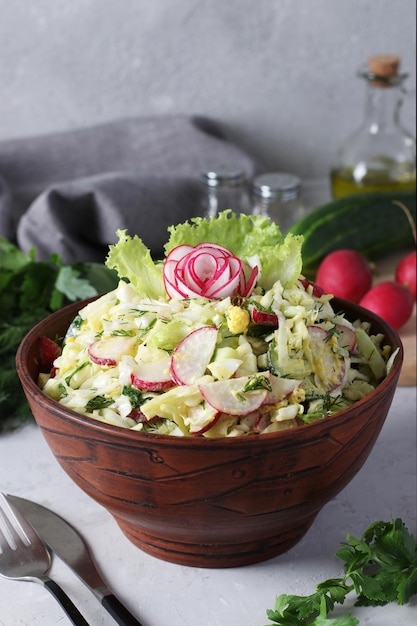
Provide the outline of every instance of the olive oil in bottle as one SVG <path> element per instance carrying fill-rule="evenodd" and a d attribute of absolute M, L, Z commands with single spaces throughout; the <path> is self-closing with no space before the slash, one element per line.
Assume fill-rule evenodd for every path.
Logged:
<path fill-rule="evenodd" d="M 357 181 L 354 176 L 354 167 L 340 167 L 331 171 L 331 186 L 333 198 L 336 198 L 357 193 L 374 192 L 382 191 L 387 192 L 395 192 L 401 190 L 412 190 L 416 188 L 415 168 L 411 168 L 402 175 L 400 171 L 398 176 L 394 178 L 383 171 L 369 171 L 362 179 Z"/>
<path fill-rule="evenodd" d="M 377 191 L 413 190 L 416 186 L 416 155 L 415 138 L 401 126 L 399 116 L 404 90 L 402 86 L 408 74 L 399 73 L 400 58 L 394 55 L 379 55 L 369 58 L 367 67 L 358 74 L 366 83 L 366 91 L 365 114 L 363 122 L 354 134 L 345 141 L 339 152 L 337 161 L 330 173 L 331 188 L 333 199 L 352 194 Z"/>

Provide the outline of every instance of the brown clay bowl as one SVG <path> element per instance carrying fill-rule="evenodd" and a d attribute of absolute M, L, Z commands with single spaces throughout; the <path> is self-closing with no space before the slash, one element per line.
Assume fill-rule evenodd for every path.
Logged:
<path fill-rule="evenodd" d="M 220 568 L 245 565 L 266 560 L 288 550 L 305 535 L 321 508 L 341 491 L 361 468 L 374 446 L 390 407 L 401 369 L 403 353 L 399 335 L 380 318 L 353 304 L 334 299 L 335 311 L 344 310 L 348 319 L 360 319 L 372 322 L 373 332 L 382 332 L 390 346 L 401 349 L 389 374 L 370 395 L 338 414 L 321 421 L 294 429 L 271 434 L 225 439 L 186 438 L 145 434 L 102 423 L 69 410 L 44 395 L 36 383 L 40 369 L 38 354 L 38 338 L 43 335 L 53 338 L 63 335 L 77 312 L 86 302 L 74 303 L 46 318 L 33 328 L 22 341 L 17 354 L 17 371 L 36 421 L 58 462 L 77 485 L 112 514 L 125 535 L 140 549 L 163 560 L 191 566 Z"/>

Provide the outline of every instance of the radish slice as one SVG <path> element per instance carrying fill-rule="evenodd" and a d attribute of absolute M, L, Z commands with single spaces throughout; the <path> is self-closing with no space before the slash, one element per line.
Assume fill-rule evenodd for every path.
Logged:
<path fill-rule="evenodd" d="M 311 342 L 317 343 L 318 341 L 327 342 L 330 340 L 331 336 L 330 332 L 324 328 L 320 326 L 315 325 L 311 325 L 307 327 L 308 332 Z"/>
<path fill-rule="evenodd" d="M 270 326 L 277 328 L 278 326 L 278 318 L 275 314 L 262 311 L 254 307 L 251 312 L 251 316 L 254 323 L 261 325 L 265 325 Z"/>
<path fill-rule="evenodd" d="M 328 391 L 333 391 L 339 388 L 345 381 L 347 374 L 347 362 L 345 358 L 334 352 L 330 342 L 330 333 L 321 327 L 317 326 L 308 326 L 308 333 L 310 341 L 310 346 L 314 362 L 315 377 L 320 381 L 322 386 Z"/>
<path fill-rule="evenodd" d="M 210 326 L 206 326 L 193 331 L 182 340 L 175 349 L 171 357 L 170 369 L 172 378 L 177 385 L 189 385 L 194 383 L 199 377 L 203 376 L 212 358 L 217 342 L 218 331 L 216 327 Z"/>
<path fill-rule="evenodd" d="M 247 376 L 228 380 L 211 382 L 199 385 L 200 392 L 206 401 L 214 408 L 224 413 L 231 415 L 246 415 L 258 409 L 263 403 L 269 391 L 265 388 L 248 391 L 243 391 L 253 377 Z"/>
<path fill-rule="evenodd" d="M 181 245 L 177 246 L 170 251 L 166 258 L 167 261 L 178 261 L 186 255 L 193 251 L 195 249 L 191 246 L 186 244 Z"/>
<path fill-rule="evenodd" d="M 248 296 L 252 290 L 259 272 L 257 267 L 251 269 L 224 247 L 210 243 L 201 243 L 194 247 L 183 245 L 174 248 L 165 259 L 163 271 L 164 284 L 168 296 L 172 298 L 201 297 L 219 299 L 235 295 Z"/>
<path fill-rule="evenodd" d="M 166 371 L 161 363 L 155 361 L 150 363 L 141 363 L 137 370 L 131 374 L 131 380 L 133 385 L 142 391 L 165 391 L 172 388 L 175 384 L 170 375 L 165 373 Z"/>
<path fill-rule="evenodd" d="M 143 391 L 165 391 L 176 385 L 172 379 L 171 374 L 171 356 L 164 350 L 159 349 L 149 350 L 143 344 L 139 349 L 136 357 L 137 362 L 133 361 L 133 364 L 130 377 L 132 384 Z"/>
<path fill-rule="evenodd" d="M 324 289 L 322 288 L 318 285 L 306 279 L 300 279 L 300 283 L 302 284 L 306 291 L 307 291 L 308 287 L 311 287 L 312 289 L 311 291 L 312 295 L 319 298 L 320 297 L 325 293 Z"/>
<path fill-rule="evenodd" d="M 187 298 L 185 291 L 180 291 L 178 285 L 176 284 L 175 271 L 177 264 L 177 262 L 173 260 L 170 261 L 166 260 L 164 264 L 164 272 L 163 274 L 164 286 L 168 296 L 171 298 Z"/>
<path fill-rule="evenodd" d="M 347 350 L 351 353 L 356 349 L 356 334 L 353 329 L 342 324 L 336 324 L 337 337 L 338 343 L 341 348 L 345 348 Z"/>
<path fill-rule="evenodd" d="M 130 337 L 110 336 L 110 337 L 99 339 L 91 344 L 88 349 L 88 353 L 92 361 L 97 364 L 103 366 L 116 366 L 123 355 L 132 355 L 134 352 L 136 344 L 136 337 Z"/>
<path fill-rule="evenodd" d="M 165 259 L 163 273 L 164 285 L 169 297 L 174 298 L 179 296 L 182 298 L 186 298 L 187 294 L 183 292 L 179 292 L 176 284 L 175 271 L 179 260 L 194 250 L 195 249 L 191 246 L 184 244 L 172 249 Z"/>
<path fill-rule="evenodd" d="M 253 289 L 257 278 L 259 274 L 259 270 L 257 265 L 252 270 L 248 280 L 246 284 L 246 286 L 242 285 L 241 288 L 240 292 L 243 297 L 245 297 L 249 296 Z"/>
<path fill-rule="evenodd" d="M 234 257 L 226 258 L 222 256 L 216 256 L 212 254 L 205 253 L 197 249 L 179 261 L 175 271 L 175 277 L 181 291 L 186 291 L 191 295 L 202 295 L 209 298 L 221 298 L 226 297 L 237 290 L 239 283 L 239 278 L 242 267 L 240 260 Z"/>
<path fill-rule="evenodd" d="M 301 386 L 301 382 L 302 381 L 288 378 L 283 378 L 269 374 L 269 380 L 271 387 L 271 391 L 269 391 L 265 399 L 264 404 L 276 404 L 293 393 L 297 389 Z"/>
<path fill-rule="evenodd" d="M 140 408 L 133 408 L 127 416 L 129 418 L 133 420 L 137 423 L 146 423 L 147 421 L 146 417 L 145 417 Z"/>
<path fill-rule="evenodd" d="M 56 358 L 60 356 L 61 352 L 60 346 L 54 341 L 48 337 L 44 336 L 40 336 L 38 342 L 38 347 L 40 362 L 43 368 L 47 371 L 51 370 L 51 369 Z"/>
<path fill-rule="evenodd" d="M 264 411 L 266 412 L 260 412 L 255 422 L 253 427 L 253 431 L 256 433 L 260 433 L 271 424 L 271 419 L 269 411 Z"/>
<path fill-rule="evenodd" d="M 199 435 L 210 429 L 218 420 L 221 414 L 218 410 L 206 403 L 195 406 L 189 408 L 187 417 L 184 420 L 185 425 L 189 427 L 190 434 Z"/>

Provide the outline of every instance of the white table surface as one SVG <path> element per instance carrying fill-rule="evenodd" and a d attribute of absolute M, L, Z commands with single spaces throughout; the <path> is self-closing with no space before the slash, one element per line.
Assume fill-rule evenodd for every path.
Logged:
<path fill-rule="evenodd" d="M 401 517 L 411 532 L 416 533 L 416 387 L 397 388 L 390 411 L 381 433 L 366 463 L 350 484 L 321 511 L 307 535 L 286 554 L 256 565 L 229 569 L 190 568 L 161 561 L 141 551 L 127 540 L 107 511 L 93 501 L 70 480 L 54 458 L 36 425 L 30 424 L 12 433 L 0 435 L 0 490 L 34 500 L 52 509 L 76 527 L 87 541 L 101 573 L 114 592 L 146 626 L 265 626 L 268 622 L 265 609 L 273 608 L 276 595 L 283 593 L 308 594 L 314 592 L 316 584 L 327 578 L 342 575 L 342 562 L 334 556 L 347 533 L 358 536 L 374 521 Z M 0 578 L 0 626 L 46 626 L 71 624 L 49 592 L 37 584 L 12 581 Z M 81 582 L 59 559 L 55 558 L 51 570 L 52 577 L 65 588 L 92 626 L 110 626 L 116 624 Z M 366 626 L 410 626 L 417 623 L 417 597 L 403 607 L 392 603 L 384 607 L 370 608 L 353 608 L 353 594 L 341 609 L 350 611 Z"/>

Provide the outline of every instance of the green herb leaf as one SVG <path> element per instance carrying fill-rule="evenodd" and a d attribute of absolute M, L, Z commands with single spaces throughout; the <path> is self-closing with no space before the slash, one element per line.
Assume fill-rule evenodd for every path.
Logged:
<path fill-rule="evenodd" d="M 114 403 L 114 400 L 101 395 L 97 395 L 91 399 L 87 402 L 86 407 L 87 411 L 99 410 L 108 407 Z"/>
<path fill-rule="evenodd" d="M 90 364 L 90 361 L 84 361 L 84 362 L 77 366 L 71 373 L 66 376 L 65 381 L 68 386 L 70 385 L 71 380 L 75 374 L 82 370 L 83 369 Z"/>
<path fill-rule="evenodd" d="M 68 266 L 64 266 L 59 269 L 55 284 L 55 288 L 68 298 L 68 300 L 74 301 L 89 298 L 95 296 L 98 292 L 89 282 L 89 281 L 80 277 L 80 271 Z"/>
<path fill-rule="evenodd" d="M 18 347 L 25 334 L 42 319 L 70 302 L 114 289 L 117 285 L 118 279 L 116 273 L 103 264 L 93 263 L 80 263 L 73 266 L 63 265 L 58 254 L 52 254 L 49 261 L 37 261 L 35 247 L 27 255 L 12 243 L 0 236 L 0 357 L 2 365 L 0 372 L 0 431 L 17 426 L 31 418 L 31 413 L 18 378 L 15 365 L 15 358 Z"/>
<path fill-rule="evenodd" d="M 243 388 L 243 392 L 246 392 L 265 389 L 269 391 L 272 391 L 270 380 L 264 375 L 256 375 L 251 377 Z"/>
<path fill-rule="evenodd" d="M 343 604 L 347 595 L 353 591 L 357 594 L 356 606 L 381 606 L 393 601 L 403 604 L 417 593 L 417 545 L 414 537 L 410 534 L 402 520 L 398 518 L 391 522 L 378 521 L 371 525 L 359 539 L 348 534 L 336 556 L 345 562 L 345 574 L 343 578 L 328 579 L 317 585 L 315 593 L 308 596 L 294 596 L 283 594 L 277 597 L 274 610 L 267 610 L 267 615 L 271 622 L 280 626 L 353 626 L 359 623 L 357 619 L 349 615 L 333 618 L 327 616 L 337 603 Z"/>
<path fill-rule="evenodd" d="M 136 409 L 140 407 L 145 401 L 143 394 L 140 390 L 132 386 L 124 386 L 122 390 L 122 394 L 128 397 L 132 408 Z"/>

